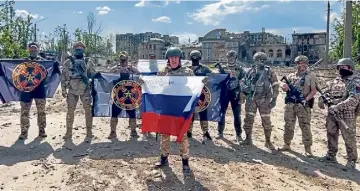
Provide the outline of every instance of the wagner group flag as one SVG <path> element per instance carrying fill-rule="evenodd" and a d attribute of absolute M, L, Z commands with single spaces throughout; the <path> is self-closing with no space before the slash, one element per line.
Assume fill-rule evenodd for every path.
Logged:
<path fill-rule="evenodd" d="M 21 101 L 28 102 L 33 99 L 37 99 L 52 98 L 60 82 L 60 74 L 59 63 L 56 61 L 47 61 L 49 60 L 42 61 L 20 60 L 0 60 L 0 92 L 1 98 L 4 103 L 11 101 Z"/>
<path fill-rule="evenodd" d="M 141 118 L 141 98 L 142 94 L 141 90 L 141 86 L 138 82 L 140 77 L 137 75 L 122 73 L 124 74 L 114 73 L 106 73 L 100 72 L 95 74 L 92 81 L 93 113 L 93 117 L 104 117 L 127 118 Z"/>
<path fill-rule="evenodd" d="M 142 78 L 144 82 L 142 85 L 142 132 L 153 132 L 170 135 L 177 136 L 177 142 L 181 142 L 183 136 L 188 130 L 190 126 L 197 102 L 204 86 L 202 81 L 205 77 L 191 76 L 143 76 Z"/>
<path fill-rule="evenodd" d="M 229 81 L 229 74 L 219 74 L 211 73 L 207 75 L 208 79 L 206 84 L 203 89 L 200 97 L 197 103 L 194 115 L 195 120 L 199 120 L 210 121 L 219 122 L 222 117 L 226 114 L 226 110 L 223 109 L 227 103 L 228 97 L 226 94 L 227 90 L 227 85 Z"/>

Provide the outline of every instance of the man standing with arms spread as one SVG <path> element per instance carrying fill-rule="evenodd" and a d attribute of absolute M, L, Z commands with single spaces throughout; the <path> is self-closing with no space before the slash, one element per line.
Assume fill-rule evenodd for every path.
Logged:
<path fill-rule="evenodd" d="M 206 76 L 207 73 L 212 73 L 211 69 L 206 66 L 200 64 L 201 56 L 201 52 L 197 50 L 194 50 L 190 52 L 190 56 L 191 58 L 192 64 L 190 67 L 195 75 L 198 76 Z M 203 110 L 205 111 L 199 112 L 200 120 L 200 124 L 203 134 L 203 142 L 204 144 L 206 140 L 212 140 L 212 139 L 208 131 L 208 122 L 209 121 L 205 120 L 207 116 L 207 110 Z M 189 131 L 188 130 L 187 135 L 190 139 L 192 136 L 192 132 L 193 124 L 192 122 Z M 193 116 L 193 120 L 194 122 L 194 118 Z"/>
<path fill-rule="evenodd" d="M 65 61 L 62 72 L 61 76 L 61 80 L 62 96 L 67 99 L 67 106 L 68 108 L 66 120 L 66 133 L 63 139 L 71 139 L 74 119 L 74 114 L 79 97 L 82 102 L 85 113 L 86 133 L 87 131 L 86 138 L 90 139 L 93 137 L 92 132 L 92 124 L 93 120 L 92 113 L 92 102 L 90 81 L 89 79 L 96 73 L 93 67 L 93 63 L 90 59 L 86 62 L 84 57 L 84 53 L 86 48 L 85 44 L 80 41 L 73 44 L 74 56 L 75 57 L 71 57 Z"/>
<path fill-rule="evenodd" d="M 21 101 L 20 100 L 21 112 L 21 120 L 20 118 L 21 133 L 18 139 L 20 140 L 27 139 L 28 135 L 28 130 L 30 126 L 30 122 L 29 118 L 30 110 L 32 104 L 33 98 L 29 99 L 31 100 Z M 45 138 L 47 136 L 45 132 L 46 124 L 46 115 L 45 111 L 46 103 L 46 98 L 40 99 L 34 98 L 38 114 L 37 119 L 37 121 L 39 129 L 39 137 Z M 30 61 L 36 61 L 45 60 L 39 56 L 39 45 L 34 42 L 28 45 L 29 55 L 29 56 L 25 58 L 25 60 Z"/>
<path fill-rule="evenodd" d="M 279 83 L 277 79 L 276 73 L 272 71 L 270 67 L 266 65 L 268 58 L 266 54 L 262 52 L 258 52 L 252 57 L 255 63 L 252 69 L 248 72 L 246 81 L 247 89 L 243 91 L 247 96 L 245 107 L 246 114 L 243 127 L 246 134 L 246 138 L 242 144 L 248 145 L 252 145 L 252 132 L 254 120 L 257 110 L 259 110 L 264 130 L 265 138 L 265 147 L 275 151 L 275 148 L 271 142 L 271 134 L 272 128 L 271 121 L 270 117 L 271 109 L 275 107 L 278 94 L 279 94 Z"/>
<path fill-rule="evenodd" d="M 119 64 L 115 66 L 110 69 L 110 72 L 115 73 L 132 75 L 133 74 L 140 74 L 139 70 L 134 67 L 131 66 L 128 62 L 128 54 L 126 51 L 122 51 L 121 53 L 120 51 L 120 64 Z M 118 114 L 120 113 L 115 112 L 114 114 L 114 111 L 122 112 L 121 111 L 120 107 L 115 110 L 113 108 L 113 113 L 112 111 L 113 116 L 111 117 L 110 124 L 111 131 L 109 136 L 108 139 L 112 139 L 117 137 L 116 131 L 116 127 L 118 123 Z M 129 114 L 129 124 L 131 131 L 130 137 L 136 138 L 138 137 L 136 130 L 137 125 L 136 122 L 136 110 L 134 109 L 135 110 L 130 110 L 126 112 Z M 112 107 L 117 107 L 114 103 Z"/>
<path fill-rule="evenodd" d="M 278 150 L 281 151 L 287 151 L 291 150 L 290 145 L 292 140 L 294 136 L 294 130 L 297 117 L 302 133 L 302 141 L 304 145 L 305 149 L 305 154 L 310 157 L 313 156 L 311 151 L 312 141 L 312 135 L 310 126 L 311 114 L 311 110 L 313 106 L 314 102 L 314 96 L 317 91 L 316 86 L 317 80 L 316 75 L 308 70 L 309 59 L 305 56 L 301 55 L 295 58 L 295 62 L 297 66 L 298 71 L 289 75 L 287 78 L 301 93 L 305 100 L 299 104 L 297 100 L 293 99 L 288 85 L 285 83 L 282 87 L 283 91 L 288 92 L 285 101 L 286 103 L 284 115 L 285 126 L 284 129 L 284 146 Z"/>
<path fill-rule="evenodd" d="M 230 80 L 227 93 L 228 101 L 223 109 L 224 114 L 218 123 L 218 139 L 223 138 L 223 132 L 225 128 L 225 118 L 227 109 L 230 102 L 233 113 L 234 119 L 234 126 L 236 133 L 236 139 L 238 143 L 242 140 L 241 135 L 242 132 L 241 127 L 241 88 L 242 80 L 245 76 L 245 72 L 241 65 L 237 61 L 238 53 L 233 50 L 228 51 L 226 56 L 228 61 L 226 66 L 221 66 L 220 70 L 230 74 Z"/>
<path fill-rule="evenodd" d="M 169 65 L 162 71 L 157 74 L 160 76 L 194 76 L 194 74 L 192 70 L 188 68 L 181 65 L 181 59 L 183 56 L 183 54 L 179 47 L 171 47 L 169 48 L 168 48 L 165 55 L 168 60 Z M 162 134 L 161 137 L 161 141 L 160 146 L 161 154 L 160 161 L 155 164 L 155 167 L 159 168 L 160 167 L 167 166 L 168 164 L 168 156 L 170 152 L 170 137 L 171 136 Z M 183 136 L 183 138 L 180 144 L 180 151 L 182 159 L 183 166 L 183 170 L 186 171 L 190 171 L 189 162 L 189 145 L 187 136 Z"/>
<path fill-rule="evenodd" d="M 343 58 L 338 61 L 337 68 L 339 72 L 339 76 L 328 85 L 329 89 L 325 91 L 326 101 L 320 96 L 318 104 L 321 109 L 325 109 L 324 104 L 328 104 L 328 115 L 326 119 L 326 124 L 328 144 L 328 150 L 327 155 L 321 158 L 320 161 L 329 162 L 336 162 L 336 155 L 338 151 L 338 146 L 339 130 L 340 130 L 345 143 L 347 155 L 347 163 L 344 170 L 356 168 L 356 162 L 358 158 L 356 140 L 356 118 L 360 111 L 360 80 L 359 76 L 352 75 L 355 68 L 355 66 L 350 58 Z"/>

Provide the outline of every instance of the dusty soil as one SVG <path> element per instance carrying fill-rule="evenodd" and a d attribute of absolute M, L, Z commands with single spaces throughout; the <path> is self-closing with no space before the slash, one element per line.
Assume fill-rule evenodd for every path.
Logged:
<path fill-rule="evenodd" d="M 304 151 L 301 141 L 301 130 L 297 125 L 292 146 L 293 152 L 272 153 L 264 147 L 264 137 L 259 114 L 254 125 L 254 147 L 244 147 L 236 144 L 231 108 L 229 108 L 224 140 L 217 140 L 205 145 L 200 143 L 201 133 L 198 121 L 194 125 L 194 139 L 190 140 L 191 148 L 191 154 L 190 165 L 193 171 L 187 175 L 182 172 L 182 166 L 178 146 L 173 141 L 170 159 L 170 167 L 156 171 L 152 166 L 157 160 L 159 156 L 159 141 L 155 141 L 155 135 L 147 139 L 142 136 L 136 140 L 129 139 L 130 131 L 127 127 L 127 119 L 120 119 L 117 132 L 120 140 L 111 142 L 107 138 L 109 131 L 109 118 L 94 118 L 94 131 L 95 137 L 90 144 L 85 142 L 84 114 L 80 103 L 77 108 L 73 141 L 65 142 L 61 138 L 65 131 L 66 103 L 58 91 L 53 99 L 48 99 L 47 106 L 47 129 L 48 137 L 42 140 L 36 137 L 38 132 L 36 121 L 36 107 L 32 106 L 29 138 L 25 141 L 17 141 L 20 130 L 20 108 L 19 103 L 4 104 L 0 105 L 0 176 L 0 190 L 16 191 L 49 190 L 81 191 L 150 190 L 212 190 L 216 191 L 225 190 L 231 191 L 250 190 L 360 190 L 360 176 L 359 167 L 354 171 L 348 172 L 341 170 L 346 161 L 346 155 L 344 143 L 340 136 L 339 152 L 337 158 L 340 164 L 330 164 L 318 162 L 317 157 L 323 156 L 326 152 L 325 111 L 320 110 L 316 105 L 312 113 L 313 152 L 316 158 L 309 158 L 303 155 Z M 278 97 L 278 104 L 272 113 L 273 132 L 272 136 L 275 147 L 281 147 L 283 143 L 283 136 L 284 92 Z M 210 123 L 211 135 L 216 136 L 216 123 Z M 357 142 L 359 147 L 360 138 L 358 133 Z"/>

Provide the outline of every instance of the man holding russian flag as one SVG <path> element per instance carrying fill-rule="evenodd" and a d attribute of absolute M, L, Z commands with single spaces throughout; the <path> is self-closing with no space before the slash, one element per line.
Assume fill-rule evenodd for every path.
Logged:
<path fill-rule="evenodd" d="M 156 76 L 142 76 L 142 95 L 143 108 L 142 119 L 142 133 L 152 132 L 161 133 L 161 141 L 160 146 L 161 154 L 160 161 L 155 164 L 155 167 L 159 168 L 168 165 L 168 156 L 170 152 L 170 135 L 177 136 L 177 142 L 180 142 L 180 150 L 184 171 L 190 171 L 189 162 L 189 146 L 188 139 L 185 133 L 189 130 L 196 104 L 206 81 L 206 77 L 195 76 L 192 70 L 181 65 L 182 51 L 177 47 L 170 47 L 166 52 L 166 56 L 169 65 Z"/>

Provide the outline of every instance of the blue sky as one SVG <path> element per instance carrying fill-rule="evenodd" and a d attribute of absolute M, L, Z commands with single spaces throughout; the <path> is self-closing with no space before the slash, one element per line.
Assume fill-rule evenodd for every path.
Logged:
<path fill-rule="evenodd" d="M 69 30 L 73 31 L 77 28 L 81 28 L 85 29 L 87 26 L 86 17 L 89 12 L 93 12 L 97 20 L 97 26 L 101 23 L 103 35 L 119 33 L 137 33 L 149 31 L 164 34 L 175 35 L 179 36 L 181 41 L 186 41 L 189 37 L 193 40 L 200 36 L 204 36 L 208 32 L 216 28 L 224 28 L 232 32 L 242 32 L 246 30 L 253 32 L 260 32 L 262 27 L 265 27 L 266 31 L 282 35 L 289 38 L 293 31 L 300 32 L 313 32 L 326 31 L 326 17 L 327 1 L 290 1 L 286 0 L 272 1 L 245 1 L 222 0 L 218 1 L 108 1 L 90 1 L 86 2 L 82 1 L 72 2 L 67 1 L 63 2 L 47 1 L 30 2 L 26 1 L 17 1 L 15 6 L 18 15 L 24 15 L 29 14 L 33 15 L 36 20 L 47 19 L 38 23 L 38 27 L 41 34 L 47 34 L 52 32 L 56 26 L 66 24 Z M 331 1 L 332 10 L 331 17 L 333 19 L 341 15 L 343 4 L 336 1 Z"/>

